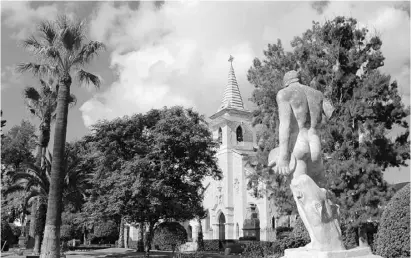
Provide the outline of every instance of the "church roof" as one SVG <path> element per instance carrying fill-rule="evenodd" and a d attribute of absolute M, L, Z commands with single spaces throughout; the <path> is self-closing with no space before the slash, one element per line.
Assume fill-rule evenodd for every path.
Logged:
<path fill-rule="evenodd" d="M 226 88 L 224 92 L 222 103 L 217 112 L 227 108 L 230 109 L 245 110 L 242 98 L 239 89 L 235 74 L 233 67 L 232 62 L 234 58 L 231 55 L 229 61 L 231 63 L 229 72 L 228 77 L 228 82 Z"/>

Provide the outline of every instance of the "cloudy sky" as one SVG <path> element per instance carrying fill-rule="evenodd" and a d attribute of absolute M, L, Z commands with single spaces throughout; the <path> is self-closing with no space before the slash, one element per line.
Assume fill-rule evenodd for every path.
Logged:
<path fill-rule="evenodd" d="M 98 57 L 87 70 L 101 76 L 103 83 L 100 89 L 80 87 L 73 82 L 72 91 L 78 98 L 77 105 L 69 111 L 68 140 L 78 139 L 88 132 L 88 126 L 103 118 L 111 119 L 115 117 L 147 111 L 152 108 L 175 105 L 181 105 L 194 108 L 208 117 L 216 111 L 220 104 L 227 79 L 229 66 L 228 55 L 234 55 L 234 67 L 243 99 L 247 108 L 254 108 L 249 99 L 253 88 L 248 82 L 246 75 L 255 57 L 261 58 L 268 44 L 281 39 L 286 49 L 290 49 L 290 40 L 311 27 L 312 20 L 321 22 L 339 15 L 351 16 L 357 19 L 361 25 L 367 26 L 371 32 L 379 34 L 383 42 L 382 50 L 386 58 L 382 71 L 389 74 L 399 82 L 404 103 L 410 103 L 410 2 L 333 2 L 282 2 L 276 1 L 266 2 L 236 1 L 226 2 L 192 1 L 154 2 L 56 2 L 1 2 L 1 105 L 7 124 L 5 131 L 25 118 L 37 123 L 25 109 L 21 93 L 26 85 L 39 85 L 33 76 L 16 74 L 14 68 L 17 63 L 33 59 L 19 47 L 19 43 L 33 31 L 37 22 L 45 17 L 51 19 L 64 12 L 76 19 L 86 19 L 89 39 L 101 41 L 107 45 L 107 51 Z M 393 182 L 409 180 L 409 168 L 393 169 L 387 173 L 387 180 Z"/>

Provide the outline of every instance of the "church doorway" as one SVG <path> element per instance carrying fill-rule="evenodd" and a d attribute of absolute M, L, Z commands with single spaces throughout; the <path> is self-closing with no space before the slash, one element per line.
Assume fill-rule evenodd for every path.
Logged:
<path fill-rule="evenodd" d="M 219 229 L 219 240 L 225 240 L 225 221 L 226 223 L 225 217 L 223 213 L 221 213 L 219 217 L 219 225 L 218 223 Z"/>

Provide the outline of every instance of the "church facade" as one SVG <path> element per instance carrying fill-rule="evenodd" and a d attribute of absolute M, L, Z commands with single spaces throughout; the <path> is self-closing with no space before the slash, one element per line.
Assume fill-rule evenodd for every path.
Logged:
<path fill-rule="evenodd" d="M 220 107 L 210 118 L 209 127 L 214 139 L 221 143 L 217 152 L 218 163 L 223 175 L 222 180 L 217 181 L 207 177 L 204 183 L 206 190 L 203 205 L 207 212 L 207 218 L 200 220 L 204 239 L 216 239 L 221 240 L 246 238 L 272 242 L 275 238 L 275 228 L 279 226 L 289 226 L 294 224 L 295 216 L 277 216 L 275 208 L 266 195 L 257 197 L 257 193 L 252 190 L 248 190 L 249 181 L 247 175 L 252 172 L 252 168 L 248 165 L 248 160 L 256 154 L 257 137 L 255 129 L 252 125 L 252 113 L 244 107 L 232 63 L 232 58 L 230 57 L 231 64 L 228 76 L 228 82 L 225 89 Z M 197 220 L 192 220 L 181 223 L 186 230 L 189 241 L 196 242 L 200 225 Z M 134 224 L 127 224 L 127 232 L 125 236 L 125 242 L 136 243 L 140 236 L 138 226 Z M 258 186 L 264 188 L 264 185 Z"/>
<path fill-rule="evenodd" d="M 253 190 L 247 190 L 249 182 L 247 175 L 253 170 L 248 164 L 249 158 L 255 155 L 256 133 L 252 125 L 252 112 L 244 108 L 244 106 L 232 64 L 232 58 L 230 58 L 231 64 L 228 76 L 228 82 L 223 97 L 221 106 L 217 110 L 210 118 L 209 126 L 214 138 L 221 143 L 217 154 L 218 164 L 223 174 L 222 180 L 218 181 L 211 179 L 205 181 L 206 192 L 203 205 L 207 212 L 207 217 L 203 219 L 201 224 L 204 239 L 238 239 L 242 237 L 250 238 L 254 237 L 258 240 L 267 240 L 271 239 L 275 227 L 274 210 L 266 196 L 258 198 Z M 195 220 L 184 224 L 188 233 L 195 240 L 199 225 Z"/>

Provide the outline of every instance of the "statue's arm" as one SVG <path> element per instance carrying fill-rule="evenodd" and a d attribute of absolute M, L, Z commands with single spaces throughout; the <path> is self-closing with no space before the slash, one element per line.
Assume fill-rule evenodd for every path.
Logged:
<path fill-rule="evenodd" d="M 279 154 L 278 163 L 274 172 L 278 172 L 282 174 L 289 174 L 290 151 L 289 148 L 291 119 L 292 111 L 291 107 L 289 103 L 289 94 L 283 91 L 279 91 L 277 95 L 277 99 L 279 118 L 280 123 L 279 124 Z"/>

